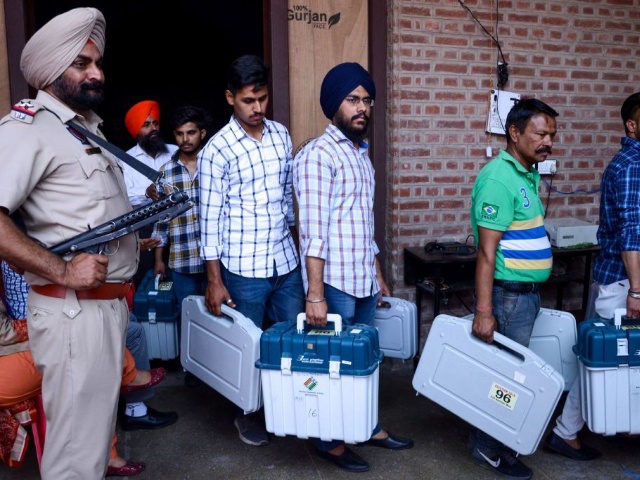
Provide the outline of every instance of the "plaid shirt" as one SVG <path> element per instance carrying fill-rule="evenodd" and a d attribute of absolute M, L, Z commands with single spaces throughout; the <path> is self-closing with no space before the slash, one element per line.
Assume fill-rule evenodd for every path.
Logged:
<path fill-rule="evenodd" d="M 368 145 L 363 142 L 357 150 L 337 127 L 329 125 L 323 135 L 308 144 L 294 159 L 294 186 L 298 203 L 300 246 L 300 255 L 325 259 L 323 282 L 356 297 L 363 298 L 377 293 L 380 289 L 376 276 L 375 257 L 379 251 L 374 239 L 374 226 L 373 205 L 375 184 L 373 167 L 366 152 Z M 304 260 L 302 264 L 305 291 L 309 289 Z"/>
<path fill-rule="evenodd" d="M 170 161 L 164 164 L 159 170 L 164 173 L 164 180 L 169 184 L 187 193 L 195 205 L 189 210 L 167 222 L 159 222 L 155 224 L 152 236 L 160 238 L 161 242 L 160 246 L 170 245 L 169 260 L 169 268 L 179 273 L 192 274 L 204 272 L 204 264 L 199 254 L 200 246 L 200 227 L 198 215 L 199 203 L 198 170 L 194 171 L 193 178 L 186 167 L 179 159 L 179 151 L 176 151 L 172 156 Z"/>
<path fill-rule="evenodd" d="M 601 250 L 594 263 L 594 278 L 599 284 L 606 285 L 628 278 L 621 256 L 622 251 L 640 251 L 640 141 L 625 136 L 621 140 L 621 148 L 611 161 L 604 172 L 600 188 L 601 196 L 600 205 L 599 226 L 597 234 L 598 242 L 601 246 Z"/>
<path fill-rule="evenodd" d="M 202 246 L 202 255 L 205 260 L 219 259 L 228 270 L 235 274 L 250 278 L 268 278 L 277 275 L 283 275 L 295 269 L 299 263 L 297 251 L 289 227 L 295 225 L 291 180 L 292 146 L 288 130 L 279 123 L 265 119 L 262 140 L 257 140 L 249 136 L 233 116 L 228 124 L 213 136 L 199 154 Z"/>

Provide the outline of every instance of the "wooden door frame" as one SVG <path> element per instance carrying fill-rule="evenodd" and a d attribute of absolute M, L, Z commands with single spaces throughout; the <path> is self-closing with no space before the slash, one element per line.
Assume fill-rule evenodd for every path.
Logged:
<path fill-rule="evenodd" d="M 375 169 L 376 186 L 374 203 L 376 207 L 374 211 L 375 221 L 375 238 L 380 250 L 379 258 L 387 277 L 391 278 L 389 269 L 385 269 L 386 248 L 387 176 L 387 69 L 387 7 L 386 0 L 368 0 L 369 24 L 368 32 L 369 58 L 369 69 L 376 86 L 376 100 L 375 111 L 378 117 L 372 124 L 370 135 L 371 148 L 369 153 Z M 265 0 L 265 23 L 264 27 L 265 37 L 265 58 L 271 66 L 271 84 L 279 87 L 271 89 L 271 98 L 272 118 L 286 125 L 290 125 L 289 98 L 289 68 L 288 55 L 281 54 L 288 51 L 288 22 L 287 18 L 288 0 Z"/>

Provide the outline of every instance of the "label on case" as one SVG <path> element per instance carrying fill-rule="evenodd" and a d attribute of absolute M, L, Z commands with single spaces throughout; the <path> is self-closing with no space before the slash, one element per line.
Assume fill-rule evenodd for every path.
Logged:
<path fill-rule="evenodd" d="M 511 410 L 514 410 L 517 400 L 518 394 L 494 382 L 489 393 L 489 398 L 495 401 L 501 405 Z"/>

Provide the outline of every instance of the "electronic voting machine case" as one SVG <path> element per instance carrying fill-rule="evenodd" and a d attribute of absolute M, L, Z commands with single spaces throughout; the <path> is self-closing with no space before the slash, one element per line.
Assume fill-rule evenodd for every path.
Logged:
<path fill-rule="evenodd" d="M 577 323 L 575 317 L 568 312 L 545 308 L 541 308 L 535 321 L 528 348 L 553 367 L 564 378 L 564 392 L 569 390 L 578 374 L 578 359 L 573 349 L 577 342 Z"/>
<path fill-rule="evenodd" d="M 582 415 L 589 429 L 596 434 L 613 435 L 619 432 L 634 434 L 640 434 L 640 321 L 624 317 L 618 309 L 614 322 L 602 320 L 586 320 L 580 323 L 576 351 L 578 355 L 581 393 L 581 403 Z"/>
<path fill-rule="evenodd" d="M 260 385 L 260 371 L 254 366 L 259 357 L 261 330 L 249 319 L 239 312 L 225 305 L 221 305 L 222 315 L 216 316 L 210 313 L 205 306 L 203 296 L 189 296 L 184 299 L 182 307 L 181 344 L 181 363 L 184 368 L 198 378 L 248 413 L 258 410 L 262 405 L 262 399 Z"/>
<path fill-rule="evenodd" d="M 325 327 L 314 327 L 304 324 L 305 314 L 300 313 L 296 323 L 278 323 L 264 331 L 261 339 L 260 358 L 256 365 L 260 368 L 264 403 L 266 430 L 279 436 L 294 435 L 300 438 L 319 438 L 326 441 L 343 440 L 347 443 L 363 442 L 369 439 L 378 419 L 379 364 L 383 357 L 379 349 L 377 329 L 371 326 L 358 324 L 342 329 L 341 316 L 334 314 L 327 315 L 329 321 Z"/>
<path fill-rule="evenodd" d="M 170 277 L 161 282 L 161 275 L 154 275 L 152 270 L 147 271 L 134 295 L 133 302 L 133 313 L 144 329 L 147 342 L 149 359 L 171 360 L 179 356 L 178 324 L 180 319 L 178 305 L 172 282 Z"/>
<path fill-rule="evenodd" d="M 564 392 L 569 390 L 578 374 L 578 360 L 574 350 L 577 340 L 577 323 L 572 313 L 545 308 L 541 308 L 534 324 L 530 339 L 529 348 L 532 351 L 553 367 L 564 379 Z M 473 313 L 463 318 L 473 321 Z"/>
<path fill-rule="evenodd" d="M 417 332 L 417 308 L 415 304 L 403 299 L 392 297 L 383 297 L 382 301 L 387 302 L 387 306 L 377 307 L 373 325 L 378 329 L 380 348 L 385 357 L 404 359 L 411 359 L 416 355 L 418 347 Z"/>
<path fill-rule="evenodd" d="M 561 375 L 532 351 L 498 333 L 494 333 L 494 344 L 489 344 L 472 335 L 471 320 L 440 314 L 434 320 L 412 381 L 415 390 L 524 456 L 533 453 L 536 449 L 563 391 L 564 381 Z"/>

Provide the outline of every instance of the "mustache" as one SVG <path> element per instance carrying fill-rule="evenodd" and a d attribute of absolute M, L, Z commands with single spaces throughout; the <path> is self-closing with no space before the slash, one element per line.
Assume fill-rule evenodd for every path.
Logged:
<path fill-rule="evenodd" d="M 104 90 L 104 83 L 102 82 L 92 82 L 90 83 L 84 83 L 80 85 L 81 90 Z"/>
<path fill-rule="evenodd" d="M 350 119 L 353 121 L 359 119 L 363 119 L 367 121 L 369 120 L 369 116 L 363 113 L 355 115 Z"/>
<path fill-rule="evenodd" d="M 552 152 L 552 151 L 551 147 L 545 146 L 543 146 L 536 149 L 536 153 L 544 153 L 551 154 Z"/>

